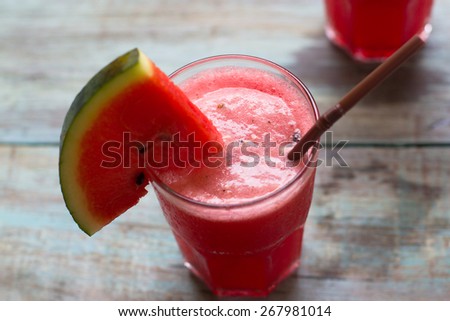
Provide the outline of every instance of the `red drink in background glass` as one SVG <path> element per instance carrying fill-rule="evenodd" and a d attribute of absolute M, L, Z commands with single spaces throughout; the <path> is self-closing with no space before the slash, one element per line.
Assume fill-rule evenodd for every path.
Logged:
<path fill-rule="evenodd" d="M 185 259 L 185 265 L 207 284 L 216 295 L 265 296 L 283 279 L 293 272 L 299 264 L 304 226 L 312 200 L 317 150 L 311 150 L 309 164 L 293 166 L 279 151 L 279 146 L 273 146 L 270 152 L 271 167 L 266 162 L 266 147 L 262 143 L 264 133 L 271 133 L 271 140 L 279 145 L 283 142 L 292 141 L 294 134 L 306 132 L 318 118 L 318 112 L 315 102 L 305 86 L 288 71 L 268 61 L 253 57 L 237 55 L 229 55 L 207 58 L 190 64 L 171 75 L 172 80 L 183 89 L 190 99 L 211 119 L 223 136 L 225 153 L 233 142 L 239 142 L 232 150 L 232 159 L 231 163 L 188 170 L 186 176 L 180 175 L 156 178 L 153 182 L 159 201 Z M 245 152 L 241 149 L 243 142 L 253 141 Z M 261 158 L 254 166 L 248 165 L 257 158 Z"/>
<path fill-rule="evenodd" d="M 325 6 L 327 19 L 326 32 L 327 36 L 331 41 L 351 54 L 358 61 L 381 61 L 388 57 L 415 34 L 421 34 L 426 38 L 431 31 L 431 26 L 428 24 L 434 0 L 325 0 Z"/>

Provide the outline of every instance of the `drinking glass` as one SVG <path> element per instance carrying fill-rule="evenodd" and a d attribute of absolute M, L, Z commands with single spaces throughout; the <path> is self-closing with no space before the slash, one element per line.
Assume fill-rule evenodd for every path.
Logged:
<path fill-rule="evenodd" d="M 295 177 L 273 192 L 254 199 L 231 204 L 214 204 L 191 199 L 175 191 L 156 177 L 152 183 L 163 211 L 185 260 L 185 266 L 201 279 L 218 296 L 266 296 L 282 280 L 294 271 L 299 266 L 304 226 L 312 200 L 317 156 L 317 148 L 312 148 L 307 163 L 302 165 Z M 269 61 L 254 57 L 239 55 L 226 55 L 207 58 L 191 63 L 172 74 L 171 79 L 183 89 L 182 83 L 201 72 L 214 72 L 215 68 L 226 66 L 239 66 L 255 68 L 274 74 L 294 89 L 300 95 L 306 98 L 312 123 L 318 119 L 319 113 L 313 98 L 304 84 L 287 70 Z"/>

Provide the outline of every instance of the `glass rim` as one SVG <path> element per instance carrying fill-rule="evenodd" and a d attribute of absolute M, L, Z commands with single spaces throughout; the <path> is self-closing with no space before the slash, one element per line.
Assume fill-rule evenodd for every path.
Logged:
<path fill-rule="evenodd" d="M 279 194 L 288 188 L 300 179 L 306 174 L 307 170 L 316 166 L 311 166 L 319 149 L 320 137 L 311 148 L 307 163 L 303 165 L 299 172 L 289 180 L 276 189 L 268 193 L 258 197 L 239 202 L 219 204 L 200 201 L 186 196 L 176 191 L 166 184 L 156 175 L 152 175 L 151 183 L 161 188 L 170 195 L 184 202 L 204 207 L 215 209 L 226 209 L 239 208 L 258 204 Z M 294 74 L 284 67 L 267 59 L 245 54 L 222 54 L 207 57 L 195 60 L 179 68 L 170 74 L 169 77 L 171 80 L 185 71 L 197 66 L 214 61 L 223 60 L 250 61 L 267 66 L 275 70 L 288 77 L 297 87 L 301 89 L 302 93 L 308 101 L 313 111 L 315 121 L 319 120 L 320 114 L 317 105 L 312 95 L 306 85 Z"/>

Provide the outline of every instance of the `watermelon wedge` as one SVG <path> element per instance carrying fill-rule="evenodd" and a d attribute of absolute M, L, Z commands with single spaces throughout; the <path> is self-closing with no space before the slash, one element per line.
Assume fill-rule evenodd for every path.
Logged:
<path fill-rule="evenodd" d="M 147 193 L 146 189 L 153 169 L 148 169 L 148 161 L 143 161 L 147 157 L 153 159 L 161 156 L 161 148 L 156 152 L 156 146 L 161 146 L 161 142 L 169 140 L 178 133 L 182 139 L 191 134 L 195 134 L 195 140 L 203 144 L 209 141 L 221 142 L 221 137 L 214 126 L 169 78 L 149 59 L 139 49 L 134 49 L 116 59 L 96 74 L 84 87 L 76 97 L 65 118 L 60 139 L 60 150 L 59 169 L 61 190 L 67 207 L 78 226 L 89 235 L 92 235 L 134 205 Z"/>

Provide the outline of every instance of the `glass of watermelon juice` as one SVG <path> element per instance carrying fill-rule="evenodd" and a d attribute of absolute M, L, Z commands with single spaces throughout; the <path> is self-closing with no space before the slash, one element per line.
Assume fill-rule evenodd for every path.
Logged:
<path fill-rule="evenodd" d="M 334 43 L 345 50 L 355 59 L 364 62 L 379 62 L 388 57 L 415 34 L 421 34 L 422 38 L 426 38 L 432 29 L 429 20 L 434 0 L 325 0 L 325 7 L 327 20 L 326 27 L 326 36 Z"/>
<path fill-rule="evenodd" d="M 190 64 L 172 74 L 171 78 L 215 125 L 223 137 L 223 149 L 206 162 L 204 154 L 202 167 L 187 169 L 185 175 L 158 176 L 152 182 L 165 216 L 170 225 L 185 260 L 185 265 L 207 285 L 218 296 L 266 296 L 282 280 L 293 272 L 299 266 L 304 226 L 312 200 L 317 157 L 317 148 L 310 150 L 308 159 L 295 163 L 287 160 L 287 152 L 300 135 L 306 132 L 318 118 L 318 110 L 313 98 L 303 83 L 282 67 L 263 59 L 240 55 L 227 55 L 207 58 Z"/>

